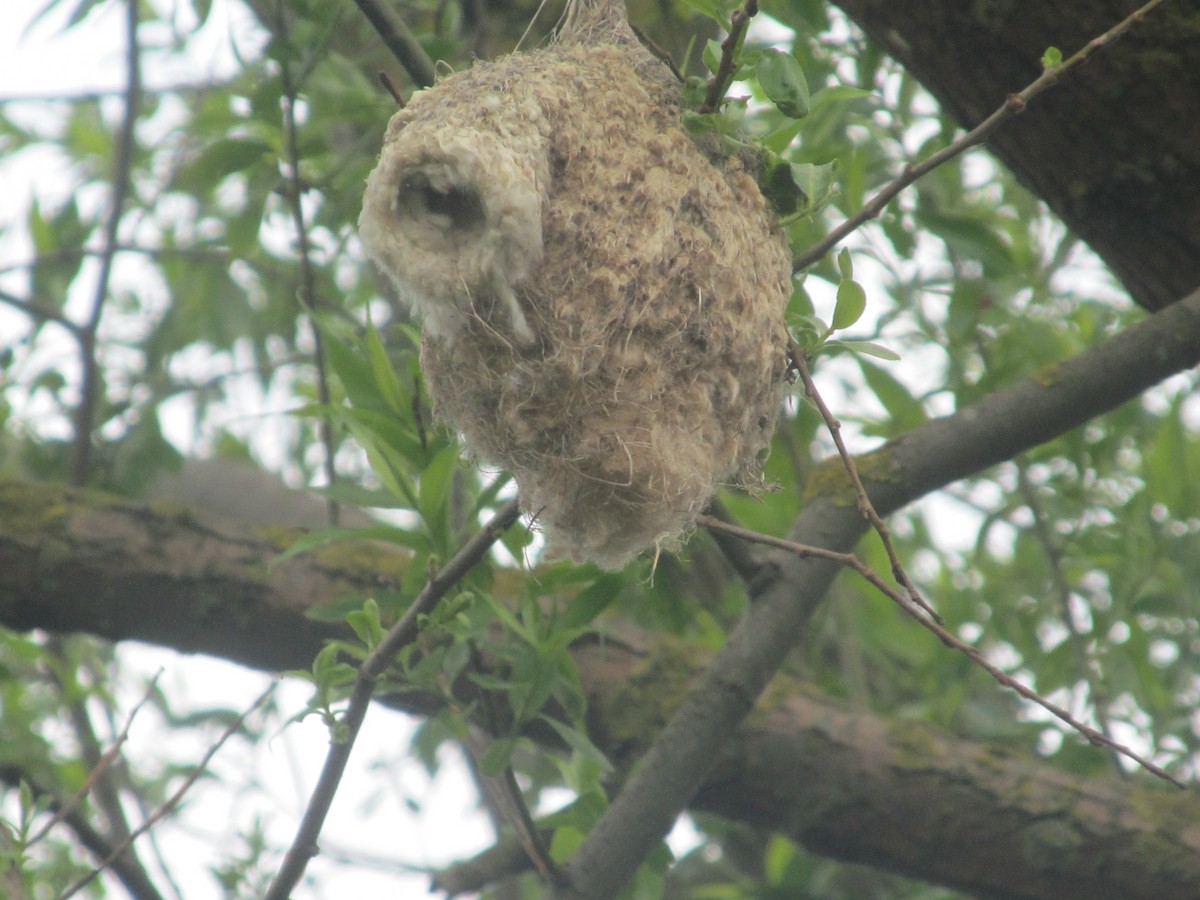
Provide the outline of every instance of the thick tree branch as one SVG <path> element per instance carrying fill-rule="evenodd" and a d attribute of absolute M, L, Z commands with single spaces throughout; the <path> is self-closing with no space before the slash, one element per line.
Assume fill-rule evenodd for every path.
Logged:
<path fill-rule="evenodd" d="M 1169 820 L 1194 821 L 1200 797 L 1154 784 L 1136 786 L 1115 776 L 1083 779 L 1056 771 L 1027 756 L 947 736 L 921 724 L 893 721 L 862 711 L 839 710 L 780 684 L 771 687 L 765 711 L 755 711 L 751 726 L 740 730 L 690 806 L 781 832 L 822 855 L 873 865 L 991 898 L 1150 897 L 1180 900 L 1193 896 L 1200 859 L 1200 833 L 1162 828 Z M 1144 850 L 1151 841 L 1163 852 L 1149 854 Z"/>
<path fill-rule="evenodd" d="M 421 88 L 430 87 L 434 82 L 436 73 L 433 62 L 413 35 L 401 16 L 388 3 L 375 0 L 355 0 L 356 4 L 378 34 L 380 38 L 416 85 Z"/>
<path fill-rule="evenodd" d="M 1038 77 L 1017 93 L 1012 93 L 984 120 L 949 145 L 915 164 L 908 165 L 901 174 L 882 188 L 863 208 L 833 229 L 813 247 L 807 249 L 793 261 L 794 270 L 799 272 L 818 261 L 845 238 L 871 219 L 877 218 L 896 196 L 921 178 L 972 148 L 988 141 L 995 132 L 1012 118 L 1025 111 L 1033 100 L 1055 85 L 1072 70 L 1083 65 L 1096 51 L 1113 43 L 1131 27 L 1141 22 L 1162 0 L 1151 0 L 1104 33 L 1089 41 L 1069 58 L 1060 64 L 1047 67 Z"/>
<path fill-rule="evenodd" d="M 601 900 L 615 895 L 670 828 L 679 812 L 686 807 L 713 766 L 714 752 L 735 731 L 803 631 L 837 571 L 837 565 L 824 559 L 780 559 L 776 577 L 762 584 L 747 613 L 707 669 L 694 682 L 682 703 L 567 867 L 570 886 L 553 894 L 564 900 Z M 1200 363 L 1200 292 L 1043 374 L 995 393 L 952 416 L 926 423 L 872 454 L 871 464 L 858 466 L 875 507 L 884 515 L 939 487 L 1010 458 L 1120 405 L 1168 376 Z M 804 508 L 790 536 L 793 541 L 847 552 L 867 528 L 847 482 L 845 496 L 822 496 Z"/>
<path fill-rule="evenodd" d="M 361 567 L 337 567 L 335 555 L 290 560 L 268 570 L 267 563 L 287 541 L 224 534 L 187 517 L 55 487 L 35 487 L 0 483 L 0 620 L 11 627 L 87 631 L 104 637 L 148 640 L 192 652 L 207 652 L 265 669 L 304 668 L 335 629 L 303 618 L 305 608 L 352 591 L 364 595 L 401 574 L 405 562 L 382 552 Z M 880 512 L 889 512 L 935 489 L 1052 438 L 1130 399 L 1165 377 L 1200 362 L 1200 297 L 1198 293 L 1134 326 L 1102 345 L 946 418 L 928 422 L 859 462 L 868 491 Z M 659 839 L 679 811 L 691 801 L 733 812 L 737 795 L 714 793 L 744 766 L 743 784 L 764 784 L 766 757 L 723 758 L 709 779 L 710 788 L 696 796 L 719 755 L 713 752 L 733 733 L 811 614 L 832 576 L 835 564 L 784 558 L 758 592 L 752 611 L 687 695 L 611 809 L 609 822 L 581 861 L 623 869 L 613 880 L 620 882 L 637 863 L 618 854 L 639 854 Z M 849 549 L 865 529 L 848 486 L 809 503 L 792 534 L 792 539 L 835 549 Z M 615 756 L 643 748 L 645 736 L 613 728 L 600 711 L 594 721 L 600 745 Z M 930 878 L 948 877 L 936 862 L 954 853 L 922 844 L 907 863 L 883 853 L 888 863 Z M 610 677 L 585 673 L 585 679 L 615 691 L 631 674 L 609 646 Z M 767 746 L 770 741 L 756 718 L 741 734 L 742 746 Z M 602 897 L 605 883 L 583 879 L 594 870 L 573 862 L 578 882 Z M 840 844 L 842 854 L 864 859 L 879 849 L 853 842 Z M 742 816 L 775 825 L 747 795 Z M 805 819 L 802 834 L 819 843 L 814 816 Z M 998 802 L 1025 809 L 1030 798 L 1009 796 Z M 428 699 L 414 698 L 409 708 L 428 709 Z M 980 801 L 979 815 L 1003 814 Z M 603 710 L 599 690 L 590 690 L 596 710 Z M 652 819 L 648 827 L 627 818 L 638 814 Z"/>
<path fill-rule="evenodd" d="M 1200 43 L 1196 39 L 1194 4 L 1169 2 L 1104 53 L 1102 65 L 1090 66 L 1062 83 L 989 140 L 988 149 L 1104 260 L 1137 302 L 1153 310 L 1173 301 L 1200 286 L 1200 144 L 1189 127 L 1180 127 L 1200 94 Z M 1041 70 L 1041 57 L 1050 44 L 1066 50 L 1081 46 L 1141 4 L 1133 0 L 1119 3 L 977 4 L 946 0 L 836 0 L 837 4 L 939 100 L 939 106 L 969 129 L 982 122 L 1015 85 L 1024 84 Z"/>

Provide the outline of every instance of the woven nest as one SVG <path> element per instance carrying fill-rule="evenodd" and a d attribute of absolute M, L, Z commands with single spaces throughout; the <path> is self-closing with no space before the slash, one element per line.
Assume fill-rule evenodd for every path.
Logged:
<path fill-rule="evenodd" d="M 545 49 L 483 63 L 419 93 L 392 119 L 378 166 L 369 178 L 360 225 L 363 243 L 424 323 L 422 366 L 437 411 L 481 458 L 513 472 L 524 510 L 545 528 L 548 553 L 618 568 L 641 550 L 675 541 L 721 485 L 753 486 L 780 406 L 786 372 L 784 309 L 790 293 L 790 251 L 753 179 L 738 160 L 707 153 L 680 128 L 680 89 L 665 67 L 640 46 L 610 7 L 578 5 L 557 41 Z"/>

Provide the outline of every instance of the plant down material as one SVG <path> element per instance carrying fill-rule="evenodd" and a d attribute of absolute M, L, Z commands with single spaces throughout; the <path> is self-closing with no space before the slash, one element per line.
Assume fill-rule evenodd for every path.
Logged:
<path fill-rule="evenodd" d="M 547 48 L 477 65 L 419 93 L 391 121 L 378 165 L 368 182 L 359 229 L 369 253 L 424 322 L 422 365 L 436 409 L 481 459 L 510 469 L 518 484 L 523 509 L 545 528 L 549 553 L 618 568 L 641 550 L 675 541 L 721 485 L 753 486 L 780 406 L 786 373 L 784 308 L 790 293 L 790 253 L 767 204 L 741 161 L 704 150 L 680 128 L 681 90 L 666 68 L 636 41 L 619 6 L 593 0 L 575 4 L 557 40 Z"/>

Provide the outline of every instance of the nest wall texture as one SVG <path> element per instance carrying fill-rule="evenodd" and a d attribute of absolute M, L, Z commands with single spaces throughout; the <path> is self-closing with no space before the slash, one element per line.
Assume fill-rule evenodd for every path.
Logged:
<path fill-rule="evenodd" d="M 677 539 L 721 485 L 753 486 L 781 403 L 787 365 L 784 311 L 791 289 L 790 252 L 753 178 L 737 160 L 707 154 L 680 128 L 681 93 L 666 68 L 636 43 L 622 21 L 597 44 L 583 27 L 547 48 L 477 65 L 417 94 L 390 124 L 379 164 L 368 183 L 360 225 L 364 245 L 424 322 L 422 365 L 436 409 L 479 457 L 513 472 L 524 509 L 546 528 L 549 552 L 617 568 L 641 550 Z"/>

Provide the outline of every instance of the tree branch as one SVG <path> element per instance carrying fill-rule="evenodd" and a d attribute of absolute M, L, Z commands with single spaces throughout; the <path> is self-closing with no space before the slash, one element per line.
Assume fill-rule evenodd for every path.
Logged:
<path fill-rule="evenodd" d="M 379 678 L 392 663 L 397 653 L 417 637 L 422 619 L 432 611 L 448 590 L 484 557 L 502 532 L 516 521 L 520 513 L 518 501 L 514 499 L 501 508 L 493 517 L 440 571 L 433 575 L 402 617 L 362 663 L 346 710 L 339 722 L 345 733 L 341 740 L 332 744 L 319 779 L 294 840 L 263 900 L 287 900 L 302 877 L 308 861 L 317 853 L 317 839 L 338 787 Z"/>
<path fill-rule="evenodd" d="M 0 482 L 0 620 L 10 627 L 89 631 L 103 637 L 147 640 L 191 652 L 205 652 L 268 670 L 306 667 L 326 638 L 346 635 L 344 630 L 306 619 L 303 611 L 332 597 L 370 593 L 402 575 L 406 560 L 354 550 L 362 566 L 338 566 L 335 553 L 290 560 L 264 570 L 281 546 L 258 537 L 222 533 L 189 517 L 63 488 Z M 865 484 L 880 514 L 887 514 L 929 492 L 1053 438 L 1117 406 L 1161 380 L 1200 362 L 1200 296 L 1199 292 L 1142 321 L 1099 346 L 945 418 L 928 422 L 859 461 Z M 836 568 L 835 563 L 784 558 L 757 592 L 750 612 L 685 699 L 609 812 L 607 831 L 640 812 L 635 795 L 640 783 L 653 821 L 648 829 L 637 825 L 633 854 L 658 841 L 676 815 L 697 793 L 726 742 L 811 615 Z M 846 551 L 866 529 L 849 484 L 808 504 L 791 536 L 795 541 Z M 596 714 L 594 739 L 603 750 L 614 752 L 600 697 L 629 683 L 631 663 L 610 643 L 603 659 L 581 662 Z M 965 833 L 933 854 L 911 846 L 909 864 L 883 854 L 880 859 L 926 877 L 945 878 L 944 858 L 972 837 Z M 718 763 L 713 784 L 727 782 L 744 769 L 743 784 L 768 784 L 761 757 L 726 758 Z M 760 800 L 746 801 L 741 816 L 770 828 L 784 810 L 762 811 Z M 592 840 L 587 857 L 595 866 L 613 860 L 614 845 Z M 407 710 L 431 712 L 436 700 L 423 695 L 405 695 Z M 866 859 L 879 848 L 851 842 L 840 846 L 846 854 Z M 1027 808 L 1037 796 L 997 795 L 996 802 Z M 615 856 L 619 882 L 638 864 Z M 662 789 L 641 775 L 669 769 Z M 849 811 L 835 809 L 839 834 L 846 834 Z M 734 793 L 721 801 L 724 814 L 734 814 Z M 805 819 L 805 834 L 819 828 L 815 814 Z M 763 724 L 757 719 L 742 735 L 758 735 Z M 1000 815 L 1002 809 L 982 805 L 980 815 Z M 1108 850 L 1084 840 L 1099 859 Z M 592 872 L 572 862 L 576 879 Z M 696 801 L 714 809 L 707 790 Z M 635 752 L 645 740 L 639 732 Z"/>
<path fill-rule="evenodd" d="M 398 13 L 388 3 L 381 3 L 376 0 L 355 0 L 356 4 L 378 33 L 381 39 L 418 87 L 425 88 L 433 85 L 435 78 L 434 64 Z"/>
<path fill-rule="evenodd" d="M 91 471 L 93 434 L 98 406 L 102 398 L 101 374 L 97 357 L 96 337 L 103 309 L 109 293 L 110 281 L 118 244 L 118 234 L 127 196 L 131 190 L 135 131 L 141 95 L 140 50 L 138 43 L 138 0 L 126 0 L 126 60 L 127 76 L 124 116 L 115 142 L 113 160 L 113 182 L 100 259 L 100 268 L 88 318 L 75 333 L 78 339 L 82 368 L 79 403 L 75 411 L 73 426 L 74 453 L 71 464 L 71 481 L 77 485 L 87 484 Z"/>
<path fill-rule="evenodd" d="M 205 772 L 212 759 L 230 737 L 241 729 L 248 716 L 264 704 L 275 689 L 275 684 L 271 684 L 238 718 L 227 727 L 170 797 L 134 831 L 114 847 L 107 857 L 103 858 L 99 866 L 77 881 L 66 891 L 60 895 L 60 900 L 66 900 L 80 891 L 98 876 L 102 871 L 131 850 L 134 840 L 151 830 L 155 824 L 173 812 L 186 794 Z"/>
<path fill-rule="evenodd" d="M 314 319 L 318 307 L 309 233 L 303 207 L 304 182 L 300 171 L 300 145 L 296 115 L 298 89 L 286 54 L 281 54 L 278 61 L 281 82 L 285 163 L 287 187 L 285 196 L 295 234 L 300 279 L 297 293 L 302 311 L 308 318 L 312 328 L 313 348 L 313 362 L 317 377 L 317 399 L 326 411 L 332 406 L 332 396 L 323 336 Z M 318 431 L 324 453 L 322 467 L 327 486 L 332 487 L 337 481 L 335 458 L 337 449 L 331 415 L 326 412 L 318 418 Z M 286 41 L 290 39 L 284 2 L 277 0 L 277 32 Z M 330 497 L 327 502 L 328 524 L 335 527 L 340 524 L 340 504 Z"/>
<path fill-rule="evenodd" d="M 62 823 L 74 834 L 79 843 L 99 861 L 112 857 L 109 867 L 134 900 L 163 900 L 163 896 L 140 865 L 130 865 L 128 854 L 114 854 L 114 843 L 93 826 L 78 808 L 74 807 L 69 801 L 65 803 L 57 794 L 40 786 L 29 774 L 14 766 L 0 766 L 0 780 L 15 789 L 23 782 L 29 785 L 35 797 L 46 801 L 48 811 L 53 814 L 56 823 Z"/>
<path fill-rule="evenodd" d="M 793 272 L 800 272 L 818 261 L 845 238 L 870 220 L 878 217 L 892 200 L 906 188 L 930 172 L 974 147 L 986 142 L 997 129 L 1021 112 L 1038 96 L 1059 82 L 1062 77 L 1083 64 L 1097 51 L 1113 43 L 1130 28 L 1139 23 L 1165 0 L 1151 0 L 1105 33 L 1093 39 L 1068 59 L 1058 64 L 1047 66 L 1040 76 L 1018 93 L 1012 94 L 987 118 L 943 149 L 932 154 L 918 164 L 905 166 L 904 171 L 873 196 L 859 211 L 833 229 L 820 241 L 793 259 Z"/>
<path fill-rule="evenodd" d="M 775 578 L 760 586 L 747 612 L 707 669 L 694 682 L 679 707 L 566 868 L 570 886 L 551 894 L 558 900 L 602 900 L 618 893 L 694 796 L 713 765 L 714 753 L 733 734 L 807 625 L 839 567 L 829 560 L 788 558 L 780 561 Z M 871 454 L 871 466 L 861 466 L 867 490 L 880 514 L 887 514 L 935 489 L 1016 455 L 1120 405 L 1168 376 L 1200 362 L 1200 296 L 1199 292 L 1052 370 L 999 391 L 952 416 L 928 422 Z M 824 495 L 805 506 L 790 536 L 795 542 L 848 552 L 867 527 L 849 491 L 849 499 Z"/>

